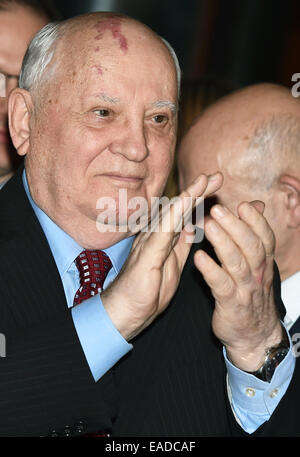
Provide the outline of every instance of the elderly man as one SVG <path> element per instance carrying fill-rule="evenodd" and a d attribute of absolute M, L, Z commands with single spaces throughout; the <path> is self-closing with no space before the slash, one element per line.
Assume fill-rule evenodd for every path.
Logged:
<path fill-rule="evenodd" d="M 267 205 L 264 214 L 274 231 L 276 239 L 275 257 L 278 265 L 282 281 L 282 297 L 287 310 L 285 322 L 291 334 L 300 333 L 300 167 L 299 155 L 300 123 L 299 100 L 293 97 L 289 89 L 271 84 L 259 84 L 238 91 L 216 103 L 195 121 L 179 148 L 178 164 L 181 189 L 185 188 L 199 172 L 208 173 L 216 169 L 222 170 L 225 180 L 221 190 L 215 194 L 215 198 L 234 212 L 239 201 L 246 199 L 260 199 Z"/>
<path fill-rule="evenodd" d="M 298 375 L 293 376 L 295 363 L 285 329 L 280 324 L 273 287 L 273 234 L 261 212 L 261 205 L 244 203 L 238 208 L 238 218 L 221 206 L 215 207 L 206 231 L 222 262 L 223 268 L 204 252 L 193 248 L 190 230 L 182 220 L 200 200 L 218 190 L 222 183 L 222 174 L 200 175 L 173 205 L 165 206 L 151 228 L 137 234 L 128 222 L 133 213 L 134 202 L 149 202 L 161 194 L 171 167 L 176 139 L 177 99 L 179 76 L 175 55 L 165 43 L 147 27 L 130 18 L 106 13 L 94 13 L 45 27 L 34 39 L 25 56 L 19 87 L 9 97 L 9 117 L 12 139 L 19 154 L 25 156 L 25 169 L 18 172 L 0 193 L 1 332 L 6 336 L 7 354 L 1 361 L 0 382 L 0 429 L 2 435 L 76 435 L 95 432 L 101 434 L 186 436 L 205 435 L 213 436 L 250 432 L 261 426 L 264 434 L 279 433 L 281 407 L 294 402 L 293 387 Z M 282 432 L 295 432 L 298 428 L 288 407 Z M 193 255 L 198 269 L 211 289 L 214 299 L 194 266 Z M 214 333 L 224 346 L 225 364 L 221 345 L 211 331 L 211 322 Z M 232 407 L 243 428 L 234 419 Z M 124 204 L 123 193 L 127 195 L 128 206 Z M 226 388 L 226 364 L 228 376 L 228 394 Z M 104 209 L 108 219 L 100 219 Z M 193 204 L 186 207 L 184 197 Z M 103 198 L 109 208 L 102 207 Z"/>
<path fill-rule="evenodd" d="M 42 1 L 32 0 L 0 0 L 0 73 L 6 77 L 6 94 L 8 95 L 10 91 L 18 85 L 18 80 L 23 57 L 30 41 L 39 29 L 40 30 L 49 20 L 54 20 L 55 12 Z M 17 156 L 11 144 L 7 124 L 7 100 L 3 96 L 0 100 L 0 189 L 12 175 L 16 165 L 16 161 Z"/>

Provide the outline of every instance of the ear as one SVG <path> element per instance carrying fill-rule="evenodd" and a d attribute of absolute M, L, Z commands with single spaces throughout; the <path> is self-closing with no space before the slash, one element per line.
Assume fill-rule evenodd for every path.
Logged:
<path fill-rule="evenodd" d="M 282 175 L 279 179 L 280 190 L 284 192 L 284 201 L 288 216 L 287 224 L 291 228 L 296 228 L 300 227 L 300 179 L 296 177 L 288 175 Z"/>
<path fill-rule="evenodd" d="M 30 120 L 31 114 L 33 110 L 33 105 L 30 93 L 23 89 L 17 88 L 12 91 L 9 97 L 8 104 L 8 115 L 10 134 L 14 145 L 19 155 L 23 156 L 27 153 L 29 148 L 30 130 Z"/>

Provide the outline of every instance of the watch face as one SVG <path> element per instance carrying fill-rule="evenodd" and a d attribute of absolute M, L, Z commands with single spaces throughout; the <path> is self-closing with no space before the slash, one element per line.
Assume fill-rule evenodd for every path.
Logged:
<path fill-rule="evenodd" d="M 264 368 L 264 377 L 266 381 L 270 382 L 274 373 L 275 370 L 279 364 L 280 364 L 287 354 L 289 350 L 289 348 L 280 348 L 282 349 L 277 349 L 276 351 L 267 361 Z"/>
<path fill-rule="evenodd" d="M 270 382 L 274 373 L 274 372 L 277 367 L 283 360 L 289 351 L 290 349 L 290 343 L 287 331 L 283 328 L 283 336 L 282 340 L 278 345 L 267 350 L 266 355 L 266 359 L 264 363 L 258 370 L 254 372 L 249 373 L 264 381 Z"/>

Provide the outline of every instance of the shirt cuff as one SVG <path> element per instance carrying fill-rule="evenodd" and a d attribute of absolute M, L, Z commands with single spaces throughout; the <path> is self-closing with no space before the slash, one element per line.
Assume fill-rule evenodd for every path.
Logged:
<path fill-rule="evenodd" d="M 83 350 L 92 374 L 96 382 L 110 369 L 127 353 L 134 347 L 126 341 L 118 331 L 109 317 L 102 303 L 100 295 L 97 295 L 72 308 L 72 316 L 75 327 Z"/>
<path fill-rule="evenodd" d="M 275 370 L 271 382 L 265 382 L 250 374 L 237 368 L 228 360 L 225 348 L 223 350 L 228 376 L 229 395 L 231 399 L 232 408 L 238 421 L 245 431 L 249 433 L 253 432 L 261 425 L 270 418 L 275 409 L 284 395 L 289 385 L 292 378 L 295 366 L 295 359 L 292 345 L 289 335 L 290 345 L 290 350 L 284 359 Z"/>

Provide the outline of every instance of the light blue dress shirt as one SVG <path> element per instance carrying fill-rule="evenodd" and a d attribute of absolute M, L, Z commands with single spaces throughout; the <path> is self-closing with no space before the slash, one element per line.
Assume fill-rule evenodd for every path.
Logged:
<path fill-rule="evenodd" d="M 128 343 L 116 329 L 106 311 L 98 294 L 71 309 L 72 316 L 77 333 L 93 377 L 97 381 L 128 352 L 132 349 L 132 345 Z M 34 202 L 29 191 L 25 170 L 23 176 L 23 182 L 26 193 L 44 232 L 56 263 L 61 278 L 65 293 L 67 304 L 70 309 L 73 305 L 74 296 L 80 285 L 79 273 L 74 260 L 84 249 L 50 219 Z M 103 250 L 110 258 L 112 265 L 103 285 L 104 289 L 113 281 L 120 271 L 130 252 L 134 238 L 130 237 L 123 240 L 111 247 Z"/>
<path fill-rule="evenodd" d="M 277 367 L 270 383 L 264 382 L 232 365 L 227 358 L 224 348 L 224 356 L 228 374 L 228 392 L 236 419 L 247 433 L 251 433 L 267 420 L 268 420 L 286 391 L 292 377 L 295 365 L 295 361 L 291 345 L 289 353 L 281 364 Z M 99 294 L 72 308 L 71 312 L 76 330 L 93 377 L 97 381 L 119 360 L 132 349 L 132 345 L 128 343 L 116 329 L 105 310 Z M 75 294 L 79 287 L 79 275 L 75 262 L 76 257 L 82 252 L 83 248 L 53 222 L 33 201 L 29 191 L 25 170 L 23 176 L 24 187 L 29 200 L 45 234 L 57 266 L 64 288 L 68 307 L 72 307 Z M 115 279 L 129 255 L 133 241 L 133 236 L 123 240 L 111 247 L 104 250 L 109 257 L 113 266 L 109 272 L 104 283 L 104 289 Z"/>

